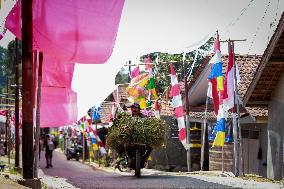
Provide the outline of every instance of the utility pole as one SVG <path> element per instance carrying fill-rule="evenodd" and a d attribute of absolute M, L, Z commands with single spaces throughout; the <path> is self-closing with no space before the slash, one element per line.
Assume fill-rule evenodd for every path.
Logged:
<path fill-rule="evenodd" d="M 35 141 L 35 158 L 34 169 L 35 177 L 38 178 L 38 168 L 39 150 L 39 146 L 40 128 L 40 115 L 41 95 L 41 91 L 42 73 L 42 69 L 43 57 L 43 53 L 41 52 L 39 52 L 39 58 L 38 75 L 38 81 L 37 94 L 36 115 L 36 124 Z M 35 56 L 37 56 L 37 53 L 35 53 Z"/>
<path fill-rule="evenodd" d="M 22 110 L 23 114 L 22 139 L 22 149 L 23 175 L 23 179 L 34 179 L 34 170 L 33 166 L 34 160 L 34 141 L 33 143 L 34 138 L 33 115 L 34 115 L 33 110 L 33 101 L 34 97 L 33 82 L 34 78 L 33 77 L 33 67 L 32 54 L 33 42 L 32 35 L 33 37 L 32 8 L 33 0 L 22 0 L 22 63 L 23 67 L 22 71 L 23 83 L 23 103 Z"/>
<path fill-rule="evenodd" d="M 184 74 L 184 78 L 185 92 L 185 99 L 186 113 L 185 117 L 186 127 L 186 143 L 188 148 L 186 149 L 187 151 L 187 164 L 188 172 L 192 171 L 191 170 L 191 156 L 190 139 L 190 131 L 189 114 L 189 108 L 188 91 L 188 86 L 186 74 L 186 67 L 185 56 L 185 52 L 183 55 Z"/>
<path fill-rule="evenodd" d="M 15 168 L 19 168 L 19 133 L 19 85 L 18 64 L 18 40 L 19 39 L 15 38 L 15 86 L 16 84 L 15 93 Z"/>

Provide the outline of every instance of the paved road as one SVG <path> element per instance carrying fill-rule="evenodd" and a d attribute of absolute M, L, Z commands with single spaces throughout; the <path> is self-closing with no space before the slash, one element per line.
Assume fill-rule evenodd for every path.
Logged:
<path fill-rule="evenodd" d="M 139 179 L 132 176 L 123 176 L 118 174 L 106 172 L 100 170 L 96 170 L 90 166 L 74 161 L 67 161 L 64 155 L 60 152 L 54 152 L 53 164 L 53 168 L 46 169 L 42 168 L 43 172 L 47 175 L 52 176 L 56 176 L 66 178 L 68 182 L 75 186 L 83 189 L 104 188 L 169 188 L 230 188 L 230 187 L 204 181 L 193 178 L 182 176 L 161 176 L 163 175 L 143 176 Z M 45 162 L 43 158 L 40 163 L 40 167 L 45 167 Z"/>

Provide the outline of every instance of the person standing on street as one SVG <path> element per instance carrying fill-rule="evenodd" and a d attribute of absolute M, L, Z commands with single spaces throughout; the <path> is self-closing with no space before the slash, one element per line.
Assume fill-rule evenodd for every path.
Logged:
<path fill-rule="evenodd" d="M 46 135 L 44 142 L 45 152 L 46 164 L 46 168 L 50 168 L 54 167 L 52 165 L 52 155 L 53 151 L 55 148 L 55 142 L 53 138 L 48 134 L 49 135 Z"/>

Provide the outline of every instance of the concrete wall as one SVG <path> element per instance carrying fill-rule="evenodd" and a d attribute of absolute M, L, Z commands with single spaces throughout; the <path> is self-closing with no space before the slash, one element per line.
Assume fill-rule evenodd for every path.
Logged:
<path fill-rule="evenodd" d="M 284 130 L 284 74 L 282 74 L 282 76 L 278 83 L 278 85 L 275 89 L 272 96 L 268 106 L 269 111 L 268 122 L 268 138 L 267 159 L 267 177 L 272 179 L 276 179 L 278 180 L 282 178 L 283 178 L 283 152 Z"/>
<path fill-rule="evenodd" d="M 167 122 L 168 126 L 169 126 L 167 130 L 165 146 L 161 148 L 154 149 L 151 154 L 151 159 L 148 163 L 148 168 L 153 168 L 158 170 L 171 171 L 187 171 L 187 162 L 186 151 L 182 144 L 176 136 L 178 129 L 175 121 L 172 116 L 161 116 L 161 118 Z"/>

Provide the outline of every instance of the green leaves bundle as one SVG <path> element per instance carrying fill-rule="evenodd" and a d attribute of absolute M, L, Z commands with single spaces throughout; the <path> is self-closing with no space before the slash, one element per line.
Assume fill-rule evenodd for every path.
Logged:
<path fill-rule="evenodd" d="M 133 117 L 126 113 L 119 113 L 113 121 L 113 125 L 109 131 L 107 139 L 107 143 L 109 147 L 115 150 L 120 154 L 124 152 L 125 148 L 132 146 L 136 143 L 145 144 L 150 147 L 153 148 L 161 146 L 164 142 L 166 129 L 166 124 L 163 120 L 155 118 L 147 118 Z"/>

